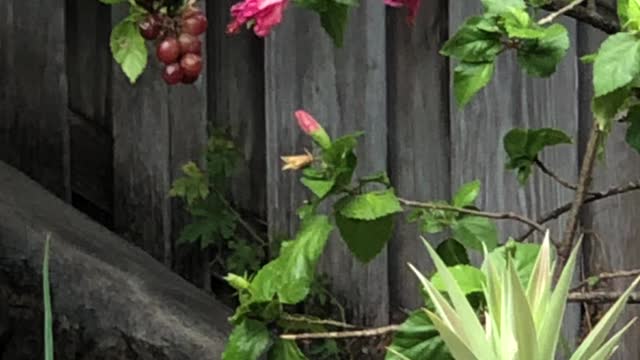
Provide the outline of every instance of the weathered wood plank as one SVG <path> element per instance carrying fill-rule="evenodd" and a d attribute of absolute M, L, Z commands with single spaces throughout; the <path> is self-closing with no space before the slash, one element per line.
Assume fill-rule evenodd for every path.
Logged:
<path fill-rule="evenodd" d="M 130 85 L 124 74 L 117 64 L 113 63 L 112 94 L 113 98 L 114 180 L 114 224 L 115 230 L 165 264 L 171 264 L 171 211 L 170 200 L 167 195 L 171 180 L 170 161 L 171 143 L 170 132 L 171 116 L 169 91 L 161 76 L 161 69 L 157 62 L 150 55 L 149 66 L 134 86 Z M 115 7 L 112 13 L 113 23 L 118 22 L 124 15 L 121 8 Z"/>
<path fill-rule="evenodd" d="M 640 193 L 630 193 L 591 204 L 583 212 L 583 229 L 585 233 L 584 248 L 585 270 L 590 274 L 627 269 L 634 269 L 640 267 L 638 260 L 640 249 L 639 235 L 640 231 L 640 211 L 637 205 L 640 201 Z M 607 142 L 605 160 L 596 164 L 592 188 L 597 191 L 631 181 L 637 181 L 640 177 L 640 155 L 624 141 L 626 125 L 614 125 L 614 130 Z M 583 147 L 592 124 L 590 102 L 592 95 L 592 66 L 586 65 L 581 68 L 583 76 L 581 83 L 585 89 L 581 93 L 582 105 L 581 128 Z M 640 351 L 640 344 L 637 340 L 640 335 L 640 329 L 634 326 L 627 332 L 613 360 L 636 360 Z M 581 43 L 580 54 L 587 54 L 598 49 L 599 45 L 607 36 L 603 33 L 581 25 Z M 618 328 L 640 314 L 640 307 L 631 304 L 625 310 L 619 321 Z M 630 278 L 602 283 L 605 288 L 623 290 L 630 284 Z M 599 308 L 601 312 L 607 308 Z"/>
<path fill-rule="evenodd" d="M 310 144 L 297 128 L 292 115 L 294 110 L 301 108 L 307 109 L 323 123 L 331 135 L 340 135 L 356 130 L 363 130 L 367 133 L 358 149 L 360 174 L 369 173 L 386 169 L 386 150 L 385 35 L 383 2 L 362 2 L 352 14 L 343 49 L 336 49 L 320 28 L 318 19 L 308 11 L 290 9 L 283 24 L 267 39 L 265 55 L 266 82 L 267 154 L 268 219 L 272 238 L 292 235 L 297 227 L 295 210 L 307 198 L 298 181 L 299 174 L 281 172 L 280 155 L 302 153 Z M 385 250 L 371 264 L 363 265 L 356 262 L 343 243 L 335 236 L 326 249 L 322 269 L 330 274 L 334 291 L 344 300 L 351 312 L 351 319 L 357 323 L 372 325 L 386 323 L 388 319 L 387 255 Z"/>
<path fill-rule="evenodd" d="M 548 79 L 532 79 L 521 71 L 512 53 L 500 56 L 493 82 L 462 110 L 452 101 L 451 110 L 452 176 L 453 193 L 463 183 L 476 179 L 482 182 L 482 191 L 477 205 L 488 210 L 513 211 L 534 217 L 572 199 L 572 191 L 563 188 L 540 172 L 536 170 L 526 186 L 522 187 L 518 185 L 515 175 L 505 169 L 506 157 L 503 148 L 502 138 L 513 127 L 529 128 L 552 127 L 561 129 L 576 140 L 578 133 L 578 77 L 576 51 L 575 21 L 568 20 L 563 23 L 569 28 L 572 47 L 554 75 Z M 577 146 L 567 145 L 544 151 L 542 161 L 564 178 L 574 182 L 577 177 Z M 450 28 L 453 33 L 465 18 L 481 12 L 481 3 L 450 2 Z M 522 225 L 509 222 L 502 222 L 498 224 L 502 241 L 523 231 Z M 567 314 L 566 324 L 570 328 L 576 328 L 580 313 L 576 305 Z M 553 236 L 560 236 L 560 227 L 550 223 Z"/>
<path fill-rule="evenodd" d="M 232 194 L 234 203 L 241 209 L 262 219 L 266 219 L 266 163 L 265 140 L 264 87 L 264 57 L 263 42 L 248 31 L 232 37 L 224 33 L 230 18 L 229 8 L 236 2 L 232 0 L 224 0 L 209 4 L 210 29 L 209 34 L 209 66 L 208 71 L 211 86 L 208 92 L 208 100 L 211 124 L 216 127 L 229 128 L 236 144 L 244 157 L 232 182 Z"/>
<path fill-rule="evenodd" d="M 391 179 L 399 194 L 405 198 L 419 200 L 433 200 L 448 199 L 450 191 L 449 147 L 449 113 L 448 60 L 437 53 L 448 36 L 447 1 L 422 2 L 415 26 L 411 27 L 405 21 L 406 11 L 389 10 L 388 18 L 387 59 L 388 84 L 389 170 Z M 396 235 L 389 245 L 389 272 L 392 313 L 402 308 L 415 308 L 421 306 L 423 302 L 417 279 L 406 265 L 408 261 L 424 270 L 430 263 L 417 226 L 399 219 L 396 230 Z"/>
<path fill-rule="evenodd" d="M 67 49 L 66 58 L 68 82 L 68 105 L 69 109 L 94 123 L 96 127 L 103 128 L 106 132 L 111 133 L 110 100 L 110 92 L 109 81 L 112 67 L 109 43 L 109 38 L 111 27 L 111 11 L 109 6 L 97 1 L 67 1 L 66 37 Z"/>
<path fill-rule="evenodd" d="M 3 70 L 0 73 L 0 144 L 0 160 L 4 160 L 23 171 L 65 200 L 69 200 L 68 129 L 66 119 L 67 82 L 65 71 L 65 11 L 64 2 L 34 1 L 3 1 L 0 5 L 0 65 Z"/>

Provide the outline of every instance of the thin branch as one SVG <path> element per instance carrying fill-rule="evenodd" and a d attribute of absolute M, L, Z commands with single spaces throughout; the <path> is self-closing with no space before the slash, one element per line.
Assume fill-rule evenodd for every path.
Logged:
<path fill-rule="evenodd" d="M 588 24 L 609 34 L 613 34 L 618 32 L 622 29 L 614 11 L 604 8 L 601 4 L 597 4 L 596 8 L 591 7 L 577 6 L 564 13 L 566 15 L 584 23 Z M 543 9 L 553 12 L 561 10 L 564 6 L 564 1 L 559 0 L 555 0 L 550 3 L 543 6 Z"/>
<path fill-rule="evenodd" d="M 584 200 L 584 204 L 588 204 L 600 200 L 634 191 L 640 190 L 640 180 L 631 182 L 624 185 L 617 186 L 601 192 L 592 193 Z M 544 224 L 559 217 L 571 209 L 572 203 L 567 203 L 545 214 L 537 219 L 537 223 Z M 524 234 L 518 237 L 518 241 L 522 241 L 532 234 L 534 230 L 530 229 Z"/>
<path fill-rule="evenodd" d="M 582 281 L 580 283 L 570 290 L 571 292 L 578 291 L 584 287 L 590 284 L 593 280 L 599 281 L 618 278 L 634 277 L 640 275 L 640 269 L 633 270 L 624 270 L 620 271 L 603 273 L 593 276 Z"/>
<path fill-rule="evenodd" d="M 316 325 L 324 325 L 345 328 L 351 329 L 352 328 L 356 328 L 356 326 L 343 322 L 333 320 L 329 319 L 317 319 L 304 316 L 287 314 L 284 314 L 281 319 L 294 322 L 299 322 Z"/>
<path fill-rule="evenodd" d="M 383 327 L 351 331 L 333 332 L 308 333 L 292 334 L 283 334 L 279 337 L 284 340 L 293 340 L 316 339 L 333 339 L 342 338 L 365 337 L 374 337 L 397 331 L 400 327 L 400 325 L 389 325 Z"/>
<path fill-rule="evenodd" d="M 251 225 L 246 222 L 241 215 L 218 190 L 215 190 L 219 198 L 232 213 L 238 222 L 247 232 L 253 238 L 261 245 L 265 247 L 268 246 L 268 242 L 258 235 Z"/>
<path fill-rule="evenodd" d="M 448 205 L 429 203 L 420 202 L 403 199 L 398 199 L 402 204 L 409 207 L 449 211 L 493 219 L 500 220 L 514 220 L 526 224 L 543 233 L 545 232 L 545 228 L 537 222 L 522 215 L 511 212 L 499 213 L 489 212 L 463 208 L 456 207 Z"/>
<path fill-rule="evenodd" d="M 585 0 L 575 0 L 570 3 L 545 17 L 539 20 L 538 23 L 540 25 L 544 25 L 550 23 L 556 19 L 558 17 L 572 10 L 583 2 Z"/>
<path fill-rule="evenodd" d="M 577 185 L 571 183 L 565 180 L 544 165 L 544 163 L 538 159 L 536 159 L 535 162 L 536 165 L 542 172 L 550 177 L 564 187 L 573 190 L 577 190 Z"/>
<path fill-rule="evenodd" d="M 572 204 L 562 240 L 559 245 L 558 252 L 558 269 L 562 269 L 571 251 L 579 221 L 579 215 L 592 180 L 592 175 L 597 154 L 600 133 L 597 122 L 594 121 L 584 155 L 584 158 L 580 172 L 575 198 Z"/>
<path fill-rule="evenodd" d="M 594 291 L 592 292 L 573 292 L 569 294 L 568 299 L 569 302 L 576 302 L 598 304 L 612 303 L 617 301 L 623 293 L 623 291 Z M 640 293 L 634 292 L 629 295 L 628 303 L 636 304 L 640 303 Z"/>

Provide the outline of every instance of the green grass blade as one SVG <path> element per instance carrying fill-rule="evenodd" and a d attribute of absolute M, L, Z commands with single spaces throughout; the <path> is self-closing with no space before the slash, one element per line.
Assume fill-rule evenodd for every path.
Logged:
<path fill-rule="evenodd" d="M 45 353 L 45 360 L 53 360 L 54 358 L 53 331 L 51 299 L 49 277 L 49 260 L 50 238 L 50 234 L 46 234 L 42 273 L 43 294 L 44 310 L 44 331 Z"/>

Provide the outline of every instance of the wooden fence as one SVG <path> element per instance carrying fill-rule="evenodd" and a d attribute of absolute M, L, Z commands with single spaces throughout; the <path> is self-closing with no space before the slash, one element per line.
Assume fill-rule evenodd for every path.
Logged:
<path fill-rule="evenodd" d="M 62 197 L 115 230 L 194 281 L 202 283 L 204 265 L 199 253 L 177 251 L 174 243 L 185 218 L 181 204 L 167 197 L 167 192 L 182 163 L 199 157 L 205 145 L 207 124 L 230 126 L 246 160 L 233 186 L 234 201 L 244 210 L 266 220 L 271 236 L 290 235 L 296 229 L 294 211 L 306 196 L 295 174 L 280 172 L 280 155 L 300 152 L 309 142 L 294 125 L 293 110 L 307 109 L 326 125 L 332 135 L 363 129 L 367 134 L 359 149 L 363 174 L 386 169 L 401 196 L 418 200 L 448 199 L 461 183 L 479 178 L 484 188 L 479 205 L 490 210 L 512 210 L 534 217 L 570 200 L 573 194 L 537 172 L 528 186 L 519 187 L 513 174 L 506 172 L 501 138 L 511 127 L 558 127 L 577 139 L 575 144 L 544 153 L 544 161 L 566 179 L 577 179 L 579 154 L 590 126 L 590 68 L 579 63 L 578 57 L 596 48 L 604 36 L 571 20 L 564 21 L 570 30 L 572 47 L 556 74 L 547 80 L 532 79 L 522 74 L 512 56 L 501 56 L 493 82 L 462 111 L 451 101 L 450 64 L 437 50 L 465 18 L 480 11 L 480 1 L 424 0 L 414 28 L 406 25 L 404 12 L 383 7 L 382 1 L 364 0 L 353 13 L 343 48 L 337 50 L 320 28 L 316 16 L 301 10 L 289 9 L 283 22 L 265 42 L 248 34 L 232 37 L 224 35 L 231 0 L 217 0 L 206 3 L 210 22 L 206 48 L 207 74 L 193 86 L 165 87 L 155 61 L 132 88 L 107 52 L 110 26 L 123 15 L 122 10 L 101 5 L 96 1 L 5 1 L 0 6 L 0 158 L 22 170 Z M 369 266 L 356 263 L 339 239 L 331 239 L 321 269 L 331 275 L 335 292 L 348 305 L 352 322 L 377 325 L 399 320 L 401 309 L 418 307 L 422 301 L 415 279 L 406 269 L 407 261 L 426 269 L 430 265 L 414 225 L 398 225 L 394 240 Z M 639 195 L 628 195 L 589 206 L 582 217 L 585 235 L 583 273 L 639 267 Z M 599 166 L 594 184 L 599 189 L 640 177 L 639 156 L 626 146 L 618 130 L 608 143 L 607 161 Z M 638 359 L 640 327 L 629 333 L 617 359 Z M 500 228 L 504 237 L 524 230 L 519 225 L 502 221 Z M 581 317 L 581 308 L 575 305 L 570 313 L 574 331 Z M 634 306 L 627 317 L 640 313 Z"/>

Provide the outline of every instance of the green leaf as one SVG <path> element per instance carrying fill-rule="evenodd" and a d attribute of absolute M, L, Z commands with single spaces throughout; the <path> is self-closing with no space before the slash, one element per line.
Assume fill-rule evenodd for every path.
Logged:
<path fill-rule="evenodd" d="M 526 288 L 530 279 L 534 266 L 540 250 L 540 245 L 536 244 L 527 244 L 519 243 L 511 240 L 505 245 L 494 249 L 489 255 L 493 264 L 497 267 L 506 268 L 507 264 L 507 253 L 511 254 L 512 265 L 516 271 L 523 287 Z"/>
<path fill-rule="evenodd" d="M 309 177 L 303 176 L 300 181 L 319 198 L 323 198 L 330 193 L 333 188 L 335 184 L 335 179 L 316 179 Z"/>
<path fill-rule="evenodd" d="M 44 318 L 44 332 L 45 360 L 53 360 L 54 357 L 53 322 L 51 296 L 51 290 L 49 276 L 49 266 L 51 235 L 46 233 L 43 261 L 42 266 L 42 280 L 43 296 Z"/>
<path fill-rule="evenodd" d="M 485 31 L 480 28 L 484 27 L 494 25 L 496 21 L 491 18 L 477 16 L 467 20 L 459 29 L 444 45 L 440 52 L 443 55 L 452 57 L 460 60 L 464 62 L 491 62 L 502 49 L 503 45 L 500 40 L 500 34 Z"/>
<path fill-rule="evenodd" d="M 638 26 L 640 23 L 640 0 L 618 0 L 617 10 L 620 23 L 624 29 L 638 30 Z"/>
<path fill-rule="evenodd" d="M 637 151 L 640 152 L 640 106 L 633 106 L 629 111 L 627 119 L 630 123 L 626 133 L 626 140 L 629 145 Z"/>
<path fill-rule="evenodd" d="M 394 335 L 393 340 L 385 357 L 385 360 L 403 360 L 407 359 L 414 360 L 453 360 L 437 330 L 434 327 L 424 310 L 415 310 L 405 321 Z"/>
<path fill-rule="evenodd" d="M 348 23 L 350 5 L 336 1 L 326 1 L 327 6 L 325 11 L 319 12 L 322 27 L 332 39 L 336 47 L 343 47 L 344 36 Z"/>
<path fill-rule="evenodd" d="M 481 0 L 484 6 L 487 13 L 493 13 L 500 14 L 509 11 L 513 9 L 525 9 L 526 7 L 524 0 Z"/>
<path fill-rule="evenodd" d="M 370 192 L 361 195 L 349 196 L 343 198 L 335 205 L 342 216 L 352 219 L 363 220 L 373 220 L 387 216 L 396 213 L 402 212 L 402 208 L 398 199 L 395 194 L 393 189 L 387 189 L 383 190 Z"/>
<path fill-rule="evenodd" d="M 294 304 L 303 300 L 307 295 L 314 277 L 317 263 L 333 227 L 326 216 L 320 215 L 314 215 L 305 221 L 295 240 L 283 242 L 280 255 L 262 268 L 256 275 L 251 284 L 251 288 L 255 301 L 271 301 L 276 293 L 281 303 L 288 304 Z"/>
<path fill-rule="evenodd" d="M 474 293 L 483 291 L 483 285 L 485 281 L 485 276 L 480 269 L 469 265 L 458 265 L 448 268 L 450 273 L 458 284 L 464 295 L 468 295 Z M 440 274 L 436 272 L 431 279 L 432 284 L 439 292 L 447 292 L 447 287 Z"/>
<path fill-rule="evenodd" d="M 549 128 L 543 128 L 541 129 L 513 129 L 506 134 L 503 140 L 505 150 L 508 156 L 507 169 L 511 169 L 516 170 L 520 183 L 525 183 L 531 173 L 531 168 L 534 164 L 539 154 L 544 148 L 561 144 L 572 144 L 572 139 L 560 130 Z"/>
<path fill-rule="evenodd" d="M 513 39 L 537 39 L 543 37 L 545 33 L 545 29 L 533 22 L 527 11 L 520 9 L 512 9 L 511 11 L 503 13 L 501 17 L 504 19 L 504 27 L 509 37 Z"/>
<path fill-rule="evenodd" d="M 234 328 L 229 338 L 222 356 L 222 360 L 239 360 L 258 359 L 269 347 L 271 343 L 270 335 L 268 330 L 264 323 L 250 319 L 246 319 Z"/>
<path fill-rule="evenodd" d="M 188 205 L 192 205 L 197 200 L 205 199 L 209 194 L 209 186 L 207 177 L 205 175 L 194 162 L 189 162 L 182 166 L 183 177 L 176 179 L 172 185 L 169 195 L 173 197 L 180 197 L 186 200 Z"/>
<path fill-rule="evenodd" d="M 618 33 L 608 37 L 602 44 L 598 52 L 594 65 L 593 83 L 596 97 L 608 94 L 629 84 L 640 72 L 640 43 L 634 34 L 627 33 Z"/>
<path fill-rule="evenodd" d="M 630 90 L 629 87 L 624 87 L 599 97 L 594 97 L 592 101 L 592 110 L 595 116 L 601 130 L 610 129 L 612 121 L 618 113 L 622 110 L 625 103 L 630 94 Z"/>
<path fill-rule="evenodd" d="M 279 339 L 276 343 L 271 349 L 269 353 L 268 360 L 307 360 L 307 358 L 302 352 L 299 348 L 295 341 L 287 340 L 283 340 Z"/>
<path fill-rule="evenodd" d="M 230 273 L 223 279 L 230 285 L 235 289 L 238 290 L 245 290 L 249 288 L 250 284 L 246 277 L 244 277 L 231 273 Z"/>
<path fill-rule="evenodd" d="M 554 73 L 557 66 L 564 57 L 570 45 L 568 33 L 565 27 L 559 24 L 554 24 L 544 30 L 538 39 L 525 40 L 518 50 L 518 62 L 527 72 L 530 76 L 547 77 Z"/>
<path fill-rule="evenodd" d="M 336 209 L 335 219 L 342 238 L 356 258 L 365 263 L 371 261 L 380 253 L 392 236 L 393 230 L 393 216 L 390 215 L 372 220 L 357 220 L 343 216 L 340 211 Z"/>
<path fill-rule="evenodd" d="M 131 16 L 124 19 L 113 28 L 110 38 L 110 47 L 114 59 L 121 67 L 123 71 L 133 85 L 146 67 L 148 54 L 144 39 L 141 35 L 134 20 Z"/>
<path fill-rule="evenodd" d="M 468 206 L 473 205 L 479 193 L 480 189 L 480 182 L 477 180 L 470 182 L 463 185 L 459 188 L 453 199 L 453 206 L 463 208 Z"/>
<path fill-rule="evenodd" d="M 472 63 L 461 62 L 454 70 L 454 95 L 459 106 L 464 106 L 472 99 L 474 95 L 489 83 L 493 76 L 495 68 L 494 62 Z"/>
<path fill-rule="evenodd" d="M 497 245 L 497 229 L 495 223 L 486 218 L 475 216 L 465 216 L 454 222 L 451 227 L 453 232 L 454 238 L 464 245 L 465 247 L 477 250 L 482 250 L 482 242 L 490 250 L 494 249 Z"/>
<path fill-rule="evenodd" d="M 436 252 L 447 266 L 453 266 L 458 265 L 471 264 L 465 247 L 461 243 L 454 239 L 447 239 L 439 244 L 437 248 L 436 247 Z"/>

